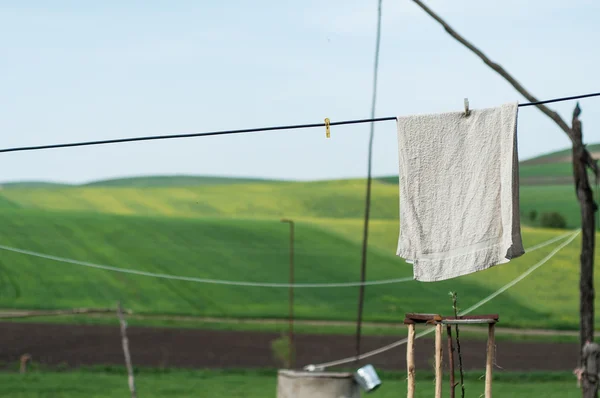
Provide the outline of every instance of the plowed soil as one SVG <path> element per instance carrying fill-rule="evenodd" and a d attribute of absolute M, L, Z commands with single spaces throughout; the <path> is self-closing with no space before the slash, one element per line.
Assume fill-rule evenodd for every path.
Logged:
<path fill-rule="evenodd" d="M 133 363 L 138 366 L 196 368 L 273 368 L 280 367 L 271 350 L 271 342 L 278 338 L 279 334 L 256 332 L 239 332 L 160 328 L 132 327 L 127 329 Z M 77 367 L 87 365 L 120 365 L 124 363 L 119 327 L 103 326 L 68 325 L 0 322 L 0 361 L 4 363 L 15 363 L 22 354 L 29 353 L 35 362 L 47 365 L 65 365 L 69 367 Z M 577 345 L 564 343 L 543 343 L 498 341 L 496 364 L 506 371 L 570 371 L 575 367 L 577 359 Z M 355 341 L 353 336 L 319 335 L 296 335 L 297 367 L 334 360 L 354 355 Z M 486 341 L 461 341 L 464 366 L 466 370 L 476 370 L 485 368 Z M 378 368 L 392 370 L 406 370 L 406 346 L 401 346 L 366 360 Z M 432 339 L 417 339 L 415 351 L 417 369 L 432 370 L 434 345 Z M 395 342 L 397 338 L 386 336 L 364 336 L 361 351 L 365 352 Z M 444 359 L 448 358 L 446 340 L 444 335 Z"/>

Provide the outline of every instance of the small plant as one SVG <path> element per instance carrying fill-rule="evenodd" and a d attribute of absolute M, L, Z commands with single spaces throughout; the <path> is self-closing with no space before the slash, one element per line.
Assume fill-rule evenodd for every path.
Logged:
<path fill-rule="evenodd" d="M 544 213 L 541 215 L 540 224 L 542 227 L 551 228 L 557 228 L 562 229 L 566 228 L 567 224 L 566 220 L 560 213 L 556 212 L 552 212 L 550 213 Z"/>
<path fill-rule="evenodd" d="M 289 368 L 291 365 L 291 359 L 293 354 L 293 350 L 291 347 L 289 336 L 283 334 L 278 338 L 271 342 L 271 348 L 273 355 L 275 359 L 281 362 L 284 367 Z"/>
<path fill-rule="evenodd" d="M 536 219 L 538 214 L 536 210 L 531 210 L 529 213 L 529 218 L 531 222 L 535 222 Z"/>
<path fill-rule="evenodd" d="M 457 350 L 459 362 L 460 381 L 461 389 L 461 397 L 463 398 L 465 397 L 464 376 L 462 361 L 462 357 L 461 350 L 459 335 L 459 328 L 457 323 L 455 326 L 456 336 Z M 459 310 L 457 302 L 457 293 L 452 291 L 448 293 L 452 300 L 452 304 L 455 317 L 458 318 L 458 314 Z M 454 389 L 455 386 L 451 387 Z"/>

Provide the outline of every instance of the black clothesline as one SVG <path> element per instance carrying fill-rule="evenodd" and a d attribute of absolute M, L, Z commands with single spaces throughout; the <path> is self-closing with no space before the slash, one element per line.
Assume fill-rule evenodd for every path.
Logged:
<path fill-rule="evenodd" d="M 169 139 L 199 137 L 258 132 L 268 131 L 326 127 L 326 123 L 314 123 L 312 124 L 289 125 L 244 129 L 230 130 L 207 132 L 183 134 L 150 136 L 133 137 L 114 139 L 45 145 L 18 147 L 0 149 L 0 153 L 26 151 L 50 149 L 97 145 L 123 143 L 128 142 L 147 141 Z M 591 97 L 600 96 L 600 92 L 552 99 L 534 102 L 518 104 L 518 107 L 532 106 Z M 348 120 L 328 123 L 329 126 L 379 122 L 397 120 L 396 116 L 391 117 L 386 117 L 366 119 Z"/>

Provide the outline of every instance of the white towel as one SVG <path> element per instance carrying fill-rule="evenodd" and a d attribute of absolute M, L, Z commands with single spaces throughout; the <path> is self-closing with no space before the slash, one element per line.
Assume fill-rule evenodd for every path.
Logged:
<path fill-rule="evenodd" d="M 495 108 L 472 110 L 467 117 L 464 112 L 398 117 L 398 126 L 400 193 L 400 232 L 397 254 L 413 264 L 414 279 L 421 281 L 440 281 L 480 271 L 520 256 L 524 253 L 520 229 L 517 143 L 516 138 L 518 103 L 510 103 Z"/>

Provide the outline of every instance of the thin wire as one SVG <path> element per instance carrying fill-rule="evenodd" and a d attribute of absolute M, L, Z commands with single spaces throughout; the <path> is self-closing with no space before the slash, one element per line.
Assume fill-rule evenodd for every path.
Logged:
<path fill-rule="evenodd" d="M 371 122 L 368 149 L 368 167 L 366 187 L 365 212 L 364 217 L 363 237 L 361 259 L 361 265 L 360 278 L 361 284 L 359 288 L 358 308 L 356 334 L 356 353 L 357 359 L 360 354 L 361 334 L 361 329 L 364 303 L 365 287 L 367 260 L 368 236 L 368 231 L 370 211 L 372 178 L 372 159 L 375 122 Z M 375 118 L 377 91 L 378 70 L 381 33 L 382 0 L 378 0 L 378 7 L 377 26 L 373 80 L 371 115 L 371 119 Z"/>
<path fill-rule="evenodd" d="M 577 232 L 573 233 L 570 239 L 557 247 L 548 255 L 539 262 L 531 267 L 529 269 L 519 276 L 493 293 L 466 310 L 460 312 L 459 315 L 465 315 L 478 308 L 506 290 L 510 288 L 544 264 L 563 248 L 569 244 L 578 236 L 581 231 L 579 229 Z M 356 360 L 355 356 L 320 364 L 312 364 L 304 367 L 305 370 L 318 370 L 350 363 Z M 408 339 L 404 338 L 395 342 L 377 349 L 361 355 L 358 359 L 360 360 L 377 355 L 407 343 Z M 415 338 L 419 338 L 429 334 L 435 330 L 435 328 L 430 328 L 416 335 Z"/>
<path fill-rule="evenodd" d="M 598 93 L 592 93 L 574 96 L 557 98 L 555 99 L 546 100 L 534 102 L 520 104 L 517 106 L 521 107 L 532 106 L 546 104 L 550 103 L 566 101 L 578 99 L 591 97 L 600 96 L 600 92 Z"/>
<path fill-rule="evenodd" d="M 312 124 L 291 125 L 242 129 L 183 134 L 151 136 L 133 137 L 116 139 L 89 141 L 71 143 L 44 145 L 24 147 L 19 147 L 0 149 L 0 153 L 61 148 L 72 147 L 97 145 L 144 141 L 185 138 L 213 136 L 233 134 L 262 132 L 266 131 L 285 130 L 324 127 L 326 123 L 316 123 Z M 335 122 L 331 122 L 330 125 L 339 125 L 358 124 L 363 123 L 396 120 L 396 117 L 383 117 L 385 118 L 351 120 Z"/>
<path fill-rule="evenodd" d="M 98 264 L 62 257 L 16 248 L 8 246 L 0 245 L 1 250 L 47 259 L 54 261 L 121 273 L 125 273 L 162 279 L 179 280 L 198 283 L 237 286 L 275 288 L 324 288 L 353 287 L 360 286 L 361 282 L 314 283 L 298 283 L 291 285 L 288 283 L 271 283 L 239 281 L 199 278 L 149 272 Z M 392 284 L 414 281 L 414 277 L 405 277 L 401 278 L 367 281 L 363 283 L 368 286 Z M 539 249 L 571 235 L 571 231 L 569 233 L 555 237 L 525 250 L 529 253 Z"/>
<path fill-rule="evenodd" d="M 70 143 L 17 147 L 0 149 L 0 153 L 40 150 L 73 147 L 112 144 L 131 142 L 186 138 L 201 137 L 233 134 L 261 132 L 265 131 L 286 130 L 325 127 L 325 123 L 314 123 L 312 124 L 306 124 L 253 128 L 247 129 L 229 130 L 195 133 L 168 135 L 133 137 L 115 139 L 88 141 Z M 523 103 L 517 105 L 523 107 L 571 100 L 576 99 L 600 96 L 600 92 L 546 100 L 530 103 Z M 364 119 L 349 120 L 329 123 L 331 126 L 390 121 L 394 121 L 398 118 L 394 116 L 392 117 L 387 117 Z"/>
<path fill-rule="evenodd" d="M 158 278 L 163 279 L 177 280 L 200 283 L 236 286 L 273 288 L 287 288 L 291 287 L 298 288 L 321 288 L 344 287 L 355 287 L 360 285 L 360 282 L 320 283 L 299 283 L 291 285 L 288 283 L 274 283 L 254 282 L 236 281 L 215 279 L 191 277 L 142 271 L 99 264 L 62 257 L 1 245 L 0 249 L 8 251 L 71 264 L 110 271 Z M 380 285 L 406 282 L 415 280 L 411 277 L 394 279 L 378 280 L 365 282 L 366 285 Z"/>

